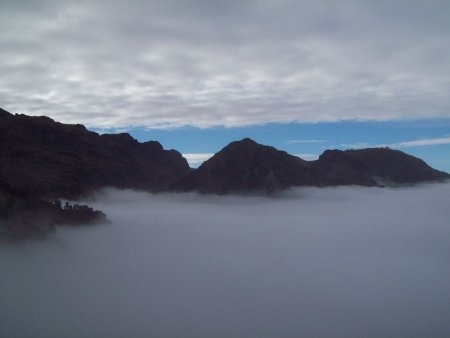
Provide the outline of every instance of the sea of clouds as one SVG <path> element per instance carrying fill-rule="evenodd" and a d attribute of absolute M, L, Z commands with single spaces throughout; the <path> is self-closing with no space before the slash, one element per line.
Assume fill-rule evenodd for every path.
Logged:
<path fill-rule="evenodd" d="M 414 187 L 394 188 L 297 188 L 270 197 L 252 196 L 216 196 L 192 194 L 168 194 L 154 195 L 141 192 L 104 190 L 86 202 L 108 214 L 111 224 L 77 228 L 64 227 L 44 240 L 2 245 L 0 249 L 0 337 L 21 338 L 181 337 L 185 338 L 266 337 L 450 337 L 450 184 L 431 184 Z"/>

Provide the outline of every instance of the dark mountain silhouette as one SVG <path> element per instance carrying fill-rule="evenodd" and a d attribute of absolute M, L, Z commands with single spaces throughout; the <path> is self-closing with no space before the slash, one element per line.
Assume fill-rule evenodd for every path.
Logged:
<path fill-rule="evenodd" d="M 197 169 L 176 182 L 171 188 L 176 191 L 199 191 L 205 193 L 211 193 L 224 194 L 232 192 L 245 193 L 255 191 L 264 191 L 268 192 L 293 186 L 326 186 L 349 185 L 378 186 L 400 184 L 410 184 L 429 181 L 436 181 L 450 178 L 448 174 L 429 167 L 424 161 L 399 151 L 386 148 L 378 148 L 342 151 L 338 150 L 327 150 L 315 161 L 306 161 L 271 147 L 262 145 L 247 138 L 240 141 L 231 143 L 205 162 Z"/>
<path fill-rule="evenodd" d="M 450 178 L 449 174 L 435 170 L 419 159 L 399 151 L 385 148 L 340 151 L 336 150 L 326 150 L 317 161 L 306 161 L 269 146 L 261 145 L 250 139 L 232 142 L 195 170 L 190 169 L 186 160 L 176 150 L 166 150 L 156 141 L 140 143 L 128 134 L 99 134 L 87 130 L 84 126 L 58 123 L 47 117 L 33 117 L 19 114 L 13 115 L 0 108 L 0 237 L 23 238 L 46 233 L 59 224 L 83 224 L 105 219 L 105 215 L 87 206 L 62 204 L 60 198 L 76 199 L 103 187 L 130 188 L 153 192 L 174 191 L 195 191 L 220 194 L 232 193 L 271 192 L 294 186 L 325 186 L 348 185 L 379 186 L 444 180 Z"/>
<path fill-rule="evenodd" d="M 140 143 L 127 134 L 107 134 L 101 135 L 87 130 L 84 126 L 58 123 L 47 117 L 34 117 L 23 115 L 12 115 L 3 110 L 0 114 L 0 185 L 7 185 L 17 191 L 41 196 L 75 198 L 105 186 L 141 189 L 155 192 L 164 191 L 175 181 L 190 171 L 187 161 L 176 150 L 164 150 L 158 142 L 153 141 Z"/>
<path fill-rule="evenodd" d="M 188 191 L 197 190 L 204 193 L 213 193 L 224 194 L 232 192 L 243 192 L 263 190 L 272 191 L 286 188 L 292 186 L 304 185 L 311 181 L 311 173 L 307 162 L 297 157 L 278 150 L 272 147 L 261 145 L 247 138 L 240 141 L 232 142 L 204 163 L 197 169 L 175 183 L 172 188 L 179 191 Z"/>
<path fill-rule="evenodd" d="M 317 161 L 313 161 L 311 167 L 314 173 L 315 181 L 315 185 L 322 186 L 345 185 L 358 185 L 371 186 L 405 184 L 413 184 L 422 182 L 443 180 L 450 178 L 450 174 L 433 169 L 420 159 L 400 151 L 387 148 L 367 148 L 369 149 L 349 150 L 342 151 L 338 150 L 327 150 L 321 155 Z"/>
<path fill-rule="evenodd" d="M 75 199 L 102 187 L 133 188 L 156 192 L 164 191 L 175 181 L 190 171 L 187 161 L 176 150 L 164 150 L 160 144 L 154 141 L 139 143 L 128 134 L 102 135 L 88 131 L 84 126 L 58 123 L 47 117 L 33 117 L 19 114 L 13 115 L 0 108 L 0 237 L 22 238 L 45 233 L 58 224 L 78 224 L 104 219 L 104 215 L 86 206 L 74 205 L 62 206 L 58 199 L 63 198 Z"/>

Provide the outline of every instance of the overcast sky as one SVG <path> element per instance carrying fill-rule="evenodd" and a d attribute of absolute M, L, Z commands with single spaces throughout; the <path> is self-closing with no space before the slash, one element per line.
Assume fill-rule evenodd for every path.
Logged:
<path fill-rule="evenodd" d="M 0 104 L 7 110 L 35 115 L 46 114 L 60 121 L 83 123 L 92 127 L 178 127 L 188 125 L 199 127 L 220 126 L 232 127 L 277 122 L 314 122 L 348 120 L 381 120 L 449 117 L 450 97 L 450 2 L 446 0 L 311 1 L 269 0 L 264 1 L 206 0 L 122 1 L 2 0 L 0 4 L 0 73 Z"/>

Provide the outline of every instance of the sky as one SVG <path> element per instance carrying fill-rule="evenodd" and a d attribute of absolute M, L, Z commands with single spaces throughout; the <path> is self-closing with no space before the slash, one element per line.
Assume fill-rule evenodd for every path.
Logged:
<path fill-rule="evenodd" d="M 80 227 L 61 227 L 45 240 L 0 245 L 0 336 L 11 338 L 54 338 L 67 337 L 88 338 L 159 337 L 208 338 L 212 337 L 273 338 L 323 337 L 446 338 L 450 336 L 449 312 L 450 308 L 449 280 L 450 276 L 449 218 L 450 182 L 404 188 L 376 188 L 354 187 L 292 189 L 271 197 L 245 196 L 217 196 L 194 194 L 151 194 L 141 192 L 106 190 L 87 202 L 107 213 L 112 224 Z"/>
<path fill-rule="evenodd" d="M 139 140 L 158 140 L 166 147 L 179 149 L 194 166 L 236 138 L 255 137 L 259 142 L 275 146 L 308 159 L 315 159 L 327 147 L 346 148 L 388 145 L 421 157 L 438 169 L 450 171 L 450 19 L 450 2 L 446 0 L 399 0 L 395 1 L 327 0 L 301 1 L 287 0 L 199 0 L 129 1 L 0 0 L 0 75 L 0 106 L 13 113 L 44 115 L 65 123 L 80 123 L 95 131 L 106 132 L 128 131 Z"/>

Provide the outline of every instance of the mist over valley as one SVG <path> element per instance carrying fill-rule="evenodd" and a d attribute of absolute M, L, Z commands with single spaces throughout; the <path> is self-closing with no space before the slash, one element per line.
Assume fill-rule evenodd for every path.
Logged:
<path fill-rule="evenodd" d="M 92 227 L 62 227 L 42 241 L 30 241 L 0 246 L 1 281 L 0 336 L 9 337 L 349 337 L 447 337 L 450 333 L 448 318 L 450 300 L 449 285 L 450 232 L 449 219 L 450 183 L 398 188 L 341 187 L 337 188 L 294 188 L 270 196 L 225 196 L 178 193 L 152 194 L 127 190 L 103 189 L 84 202 L 106 213 L 111 223 Z"/>

